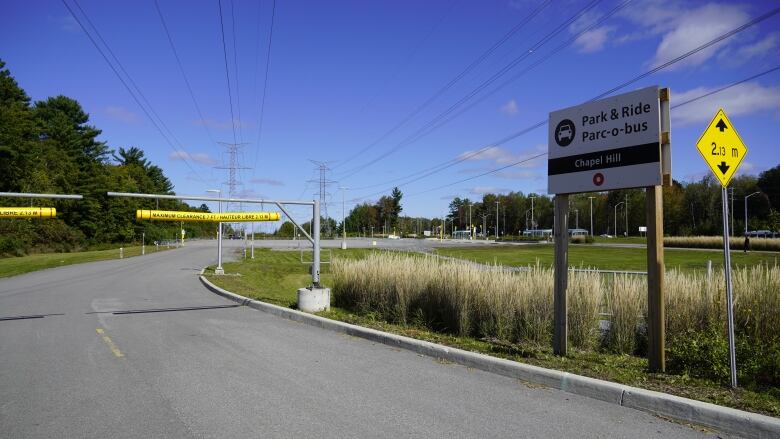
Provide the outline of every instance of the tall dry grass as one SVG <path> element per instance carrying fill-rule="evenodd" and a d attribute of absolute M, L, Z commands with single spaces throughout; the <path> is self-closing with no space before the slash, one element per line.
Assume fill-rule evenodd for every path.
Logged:
<path fill-rule="evenodd" d="M 664 246 L 669 247 L 696 248 L 703 248 L 718 249 L 723 247 L 723 238 L 718 236 L 695 236 L 691 237 L 664 237 Z M 761 251 L 780 251 L 780 238 L 750 238 L 750 245 L 752 250 Z M 730 237 L 730 248 L 733 250 L 743 250 L 744 246 L 744 237 Z"/>
<path fill-rule="evenodd" d="M 332 265 L 334 305 L 363 312 L 372 312 L 389 321 L 400 323 L 421 323 L 435 330 L 477 337 L 493 337 L 512 342 L 523 341 L 544 344 L 551 342 L 553 316 L 553 269 L 539 265 L 533 266 L 526 271 L 510 272 L 498 266 L 483 266 L 467 262 L 439 259 L 434 256 L 379 253 L 360 260 L 335 259 Z M 593 348 L 603 343 L 613 352 L 632 353 L 636 350 L 647 311 L 646 277 L 630 275 L 601 275 L 595 272 L 570 272 L 568 279 L 568 310 L 570 343 L 577 348 Z M 666 271 L 665 286 L 667 337 L 673 340 L 676 335 L 707 328 L 726 329 L 724 274 L 716 271 L 710 278 L 705 273 Z M 774 343 L 780 336 L 780 266 L 758 266 L 734 270 L 735 321 L 738 332 L 750 337 L 757 343 Z M 598 327 L 599 319 L 610 320 L 609 336 L 602 341 Z"/>

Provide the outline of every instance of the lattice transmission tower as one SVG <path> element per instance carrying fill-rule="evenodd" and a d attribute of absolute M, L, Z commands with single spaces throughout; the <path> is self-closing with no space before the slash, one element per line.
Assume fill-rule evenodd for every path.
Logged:
<path fill-rule="evenodd" d="M 327 206 L 331 195 L 328 191 L 328 186 L 337 182 L 327 178 L 327 174 L 331 171 L 330 167 L 328 166 L 329 162 L 310 160 L 316 167 L 315 169 L 319 171 L 319 179 L 307 181 L 310 183 L 314 183 L 318 184 L 318 192 L 313 194 L 319 198 L 320 204 L 321 215 L 325 220 L 325 229 L 328 236 L 332 235 L 331 224 L 328 213 Z"/>

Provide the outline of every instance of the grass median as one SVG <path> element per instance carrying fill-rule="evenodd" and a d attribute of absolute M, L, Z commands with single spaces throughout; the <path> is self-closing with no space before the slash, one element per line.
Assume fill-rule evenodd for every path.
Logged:
<path fill-rule="evenodd" d="M 436 250 L 437 254 L 486 264 L 496 264 L 515 267 L 539 264 L 550 267 L 554 261 L 554 246 L 550 244 L 527 245 L 441 248 Z M 614 270 L 647 271 L 646 248 L 631 248 L 583 245 L 569 245 L 569 266 Z M 665 265 L 667 269 L 677 269 L 683 271 L 706 270 L 708 260 L 712 261 L 713 269 L 722 268 L 723 252 L 704 250 L 674 249 L 666 248 L 664 252 Z M 780 252 L 742 252 L 732 251 L 732 268 L 747 267 L 758 265 L 767 265 L 772 266 L 780 262 Z"/>
<path fill-rule="evenodd" d="M 380 330 L 525 363 L 653 390 L 780 417 L 780 393 L 775 389 L 768 390 L 759 388 L 730 390 L 722 381 L 696 377 L 687 373 L 652 374 L 647 372 L 647 360 L 640 356 L 606 350 L 572 348 L 569 356 L 563 358 L 553 355 L 549 343 L 531 340 L 529 336 L 523 340 L 455 333 L 446 327 L 441 327 L 442 319 L 434 321 L 424 313 L 407 313 L 402 323 L 396 318 L 389 318 L 387 312 L 394 313 L 395 307 L 361 308 L 348 307 L 335 307 L 321 316 Z M 209 276 L 210 280 L 228 290 L 249 297 L 287 307 L 294 307 L 296 300 L 296 289 L 309 284 L 308 265 L 301 264 L 299 252 L 256 250 L 256 259 L 224 264 L 228 276 Z M 333 260 L 346 262 L 366 259 L 368 255 L 383 252 L 380 250 L 333 250 Z M 326 286 L 334 288 L 334 297 L 342 293 L 339 284 L 344 278 L 343 272 L 336 280 L 330 265 L 324 263 L 322 279 Z M 359 271 L 367 276 L 379 269 Z"/>
<path fill-rule="evenodd" d="M 120 255 L 119 246 L 111 249 L 64 253 L 48 253 L 36 254 L 18 257 L 12 257 L 0 258 L 0 278 L 18 275 L 26 273 L 50 268 L 83 263 L 114 259 L 119 259 Z M 123 257 L 126 258 L 141 255 L 141 246 L 123 247 Z M 162 251 L 165 249 L 155 250 L 155 246 L 146 246 L 146 250 L 147 254 L 157 251 Z"/>

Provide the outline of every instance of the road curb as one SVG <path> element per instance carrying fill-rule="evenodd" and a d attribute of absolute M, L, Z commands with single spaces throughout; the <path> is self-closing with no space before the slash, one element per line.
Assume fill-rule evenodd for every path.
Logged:
<path fill-rule="evenodd" d="M 780 419 L 671 395 L 521 363 L 472 352 L 350 324 L 247 298 L 223 289 L 210 282 L 201 272 L 199 278 L 208 289 L 217 294 L 242 305 L 295 321 L 365 339 L 425 355 L 450 361 L 461 365 L 512 378 L 519 379 L 629 408 L 640 410 L 685 422 L 708 427 L 746 438 L 780 438 Z"/>

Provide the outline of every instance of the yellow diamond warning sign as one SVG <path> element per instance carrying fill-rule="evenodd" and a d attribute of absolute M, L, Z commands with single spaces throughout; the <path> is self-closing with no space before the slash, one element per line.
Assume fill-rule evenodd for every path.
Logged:
<path fill-rule="evenodd" d="M 724 112 L 721 108 L 701 136 L 696 144 L 697 148 L 717 179 L 721 182 L 722 186 L 726 187 L 737 170 L 747 152 L 747 148 Z"/>

